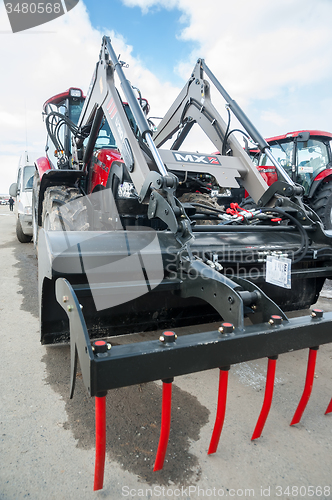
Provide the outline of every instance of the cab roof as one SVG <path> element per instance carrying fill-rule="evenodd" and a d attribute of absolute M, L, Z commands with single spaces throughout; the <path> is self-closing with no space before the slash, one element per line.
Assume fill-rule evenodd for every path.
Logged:
<path fill-rule="evenodd" d="M 317 136 L 322 137 L 329 139 L 332 139 L 332 133 L 324 131 L 316 130 L 299 130 L 301 131 L 296 131 L 292 132 L 282 135 L 269 138 L 265 139 L 268 143 L 276 141 L 282 141 L 290 138 L 294 138 L 303 133 L 304 132 L 309 132 L 311 137 Z"/>
<path fill-rule="evenodd" d="M 51 104 L 58 105 L 66 99 L 71 95 L 71 91 L 80 91 L 81 97 L 85 98 L 85 97 L 81 89 L 73 87 L 71 87 L 65 91 L 50 98 L 43 104 L 43 108 L 44 112 L 46 112 L 46 108 L 48 104 Z"/>

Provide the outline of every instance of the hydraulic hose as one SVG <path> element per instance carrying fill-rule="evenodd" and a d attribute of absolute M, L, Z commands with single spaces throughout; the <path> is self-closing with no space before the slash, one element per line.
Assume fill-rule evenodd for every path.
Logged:
<path fill-rule="evenodd" d="M 264 213 L 269 212 L 274 212 L 287 217 L 299 230 L 301 237 L 301 245 L 298 250 L 294 254 L 294 256 L 297 255 L 299 256 L 292 263 L 296 263 L 300 262 L 307 252 L 309 244 L 309 239 L 307 234 L 301 223 L 294 217 L 279 208 L 274 207 L 272 208 L 260 208 L 260 212 Z"/>

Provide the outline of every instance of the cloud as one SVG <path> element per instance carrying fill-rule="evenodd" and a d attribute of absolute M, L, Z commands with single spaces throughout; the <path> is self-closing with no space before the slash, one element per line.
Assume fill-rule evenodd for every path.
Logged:
<path fill-rule="evenodd" d="M 177 0 L 175 5 L 173 1 L 159 0 L 123 0 L 126 5 L 141 7 L 143 12 L 154 7 L 168 6 L 168 8 L 175 7 L 184 13 L 187 23 L 181 32 L 180 39 L 187 41 L 194 41 L 198 46 L 188 60 L 178 64 L 178 71 L 183 78 L 187 79 L 197 58 L 204 57 L 207 63 L 226 88 L 231 88 L 230 93 L 235 94 L 238 101 L 247 102 L 252 99 L 269 99 L 277 95 L 281 88 L 293 85 L 302 87 L 332 77 L 332 60 L 326 57 L 327 51 L 332 41 L 332 31 L 330 27 L 330 20 L 332 16 L 332 3 L 328 0 L 280 0 L 276 2 L 268 2 L 264 0 L 234 0 L 230 2 L 223 0 L 205 0 L 203 4 L 200 0 Z"/>
<path fill-rule="evenodd" d="M 268 122 L 272 123 L 277 126 L 281 129 L 286 126 L 287 122 L 287 118 L 284 116 L 272 111 L 267 110 L 262 112 L 261 117 L 262 120 Z"/>
<path fill-rule="evenodd" d="M 184 60 L 178 64 L 176 70 L 183 80 L 187 80 L 198 57 L 204 57 L 207 64 L 233 98 L 241 105 L 263 135 L 270 136 L 305 127 L 330 129 L 330 82 L 332 78 L 332 60 L 327 55 L 332 39 L 330 24 L 332 5 L 331 0 L 280 0 L 274 3 L 263 0 L 231 0 L 207 0 L 202 4 L 201 0 L 122 0 L 129 7 L 140 7 L 144 13 L 152 9 L 178 9 L 180 19 L 185 20 L 179 35 L 180 40 L 194 42 L 195 50 Z M 72 11 L 35 31 L 31 30 L 13 35 L 2 2 L 0 6 L 0 55 L 2 63 L 2 73 L 0 109 L 0 192 L 7 190 L 8 157 L 18 157 L 25 148 L 43 153 L 46 134 L 41 115 L 42 105 L 45 100 L 71 86 L 77 86 L 86 92 L 98 57 L 102 34 L 110 35 L 116 52 L 130 65 L 125 74 L 150 102 L 153 116 L 163 115 L 180 90 L 170 81 L 160 81 L 151 68 L 147 68 L 138 57 L 134 57 L 132 47 L 126 42 L 126 32 L 111 31 L 102 33 L 92 27 L 85 5 L 82 0 Z M 16 177 L 13 169 L 11 181 Z M 135 54 L 139 54 L 139 49 L 135 47 Z M 7 156 L 6 163 L 1 155 Z M 212 96 L 215 101 L 215 91 Z"/>
<path fill-rule="evenodd" d="M 9 22 L 2 2 L 0 6 L 0 58 L 2 65 L 0 111 L 0 192 L 8 193 L 9 184 L 15 181 L 18 159 L 21 153 L 26 149 L 40 152 L 40 157 L 45 153 L 46 131 L 42 118 L 42 105 L 48 98 L 61 92 L 72 86 L 82 88 L 83 92 L 87 91 L 99 54 L 102 37 L 105 33 L 110 36 L 116 53 L 121 53 L 121 58 L 131 65 L 125 73 L 133 84 L 141 89 L 144 96 L 147 96 L 154 110 L 154 115 L 162 112 L 165 102 L 171 103 L 178 90 L 169 83 L 160 82 L 152 72 L 143 67 L 140 61 L 132 57 L 132 48 L 125 41 L 122 35 L 111 31 L 101 33 L 92 27 L 85 5 L 82 1 L 71 12 L 35 30 L 30 30 L 15 34 L 11 33 Z"/>
<path fill-rule="evenodd" d="M 4 194 L 9 195 L 9 188 L 12 183 L 16 182 L 16 178 L 13 174 L 17 169 L 20 157 L 20 154 L 16 155 L 6 155 L 0 154 L 0 173 L 1 177 L 0 184 L 0 194 Z"/>
<path fill-rule="evenodd" d="M 327 56 L 332 43 L 331 19 L 332 15 L 332 2 L 328 0 L 282 0 L 271 2 L 264 0 L 234 0 L 230 1 L 223 0 L 177 0 L 176 4 L 161 0 L 123 0 L 127 5 L 140 7 L 143 12 L 166 5 L 176 8 L 182 12 L 185 17 L 186 23 L 178 37 L 184 41 L 195 42 L 195 49 L 186 60 L 177 65 L 177 72 L 182 78 L 187 79 L 198 57 L 203 57 L 210 68 L 233 98 L 241 105 L 263 135 L 271 136 L 298 129 L 305 127 L 312 128 L 331 129 L 329 107 L 323 105 L 330 98 L 332 74 L 332 59 Z M 212 93 L 213 100 L 216 94 Z"/>
<path fill-rule="evenodd" d="M 143 14 L 146 14 L 151 8 L 155 7 L 164 8 L 168 10 L 179 7 L 179 3 L 178 0 L 123 0 L 123 4 L 129 7 L 140 7 L 142 11 Z"/>

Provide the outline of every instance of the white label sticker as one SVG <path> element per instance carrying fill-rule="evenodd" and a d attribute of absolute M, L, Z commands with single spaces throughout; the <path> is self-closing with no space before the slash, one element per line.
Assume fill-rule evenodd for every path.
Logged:
<path fill-rule="evenodd" d="M 311 166 L 300 166 L 299 168 L 299 172 L 302 173 L 313 173 L 313 167 Z"/>
<path fill-rule="evenodd" d="M 291 259 L 285 258 L 279 258 L 271 256 L 267 256 L 266 267 L 266 282 L 279 286 L 284 288 L 291 289 Z"/>

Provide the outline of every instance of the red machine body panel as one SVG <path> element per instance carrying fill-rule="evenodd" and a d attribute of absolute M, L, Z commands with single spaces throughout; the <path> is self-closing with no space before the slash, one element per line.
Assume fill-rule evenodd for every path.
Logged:
<path fill-rule="evenodd" d="M 41 179 L 45 172 L 49 170 L 54 170 L 54 168 L 50 162 L 47 157 L 42 157 L 38 159 L 37 159 L 35 163 L 36 164 L 40 179 Z"/>
<path fill-rule="evenodd" d="M 101 188 L 101 187 L 106 188 L 111 167 L 114 161 L 123 162 L 121 155 L 118 150 L 114 149 L 103 149 L 95 152 L 92 159 L 89 172 L 88 189 L 89 194 Z"/>

